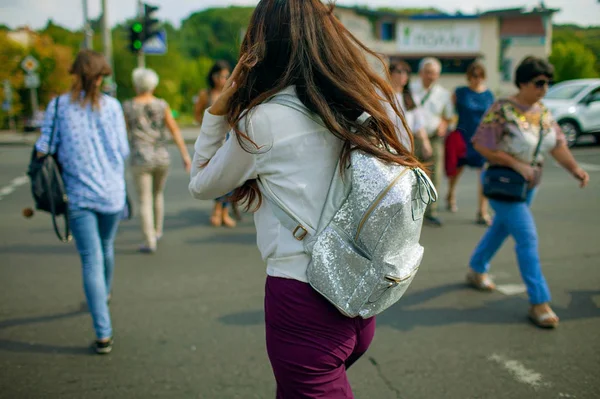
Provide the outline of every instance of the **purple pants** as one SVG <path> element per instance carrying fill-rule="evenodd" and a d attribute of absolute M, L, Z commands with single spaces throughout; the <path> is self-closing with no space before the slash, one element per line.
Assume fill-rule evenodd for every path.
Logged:
<path fill-rule="evenodd" d="M 331 304 L 308 284 L 296 280 L 268 277 L 265 290 L 265 315 L 267 352 L 271 363 L 277 384 L 277 399 L 311 399 L 315 398 L 338 399 L 350 399 L 354 397 L 345 371 L 366 352 L 373 339 L 375 331 L 375 318 L 367 319 L 358 318 L 352 319 L 344 316 Z"/>

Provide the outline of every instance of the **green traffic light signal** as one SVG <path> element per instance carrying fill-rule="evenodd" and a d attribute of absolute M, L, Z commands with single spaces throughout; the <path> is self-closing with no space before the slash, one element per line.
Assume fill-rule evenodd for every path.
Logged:
<path fill-rule="evenodd" d="M 137 40 L 133 42 L 133 45 L 134 49 L 139 50 L 142 48 L 142 42 L 141 40 Z"/>
<path fill-rule="evenodd" d="M 134 23 L 132 27 L 132 30 L 137 33 L 141 33 L 143 29 L 143 25 L 140 23 Z"/>

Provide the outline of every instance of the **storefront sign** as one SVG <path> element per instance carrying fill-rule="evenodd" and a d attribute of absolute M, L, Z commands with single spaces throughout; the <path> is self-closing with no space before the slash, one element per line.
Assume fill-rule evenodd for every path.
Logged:
<path fill-rule="evenodd" d="M 428 54 L 475 53 L 480 51 L 481 47 L 481 29 L 479 21 L 467 21 L 463 20 L 449 21 L 432 20 L 430 21 L 412 21 L 400 22 L 398 25 L 398 46 L 400 51 L 404 53 L 411 53 Z"/>

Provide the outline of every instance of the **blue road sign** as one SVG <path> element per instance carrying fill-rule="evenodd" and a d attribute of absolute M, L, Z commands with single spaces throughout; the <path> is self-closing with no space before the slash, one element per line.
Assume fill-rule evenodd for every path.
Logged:
<path fill-rule="evenodd" d="M 142 49 L 144 54 L 155 55 L 163 55 L 167 53 L 168 46 L 167 45 L 167 34 L 165 30 L 161 30 L 158 34 L 154 36 L 150 39 L 145 42 Z"/>

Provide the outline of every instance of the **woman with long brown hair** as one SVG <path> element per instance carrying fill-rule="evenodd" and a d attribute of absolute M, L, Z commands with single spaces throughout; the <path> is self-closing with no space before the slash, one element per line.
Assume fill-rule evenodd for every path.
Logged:
<path fill-rule="evenodd" d="M 277 383 L 277 398 L 353 398 L 345 370 L 366 352 L 374 336 L 375 319 L 347 318 L 307 283 L 307 269 L 310 259 L 300 242 L 281 224 L 268 202 L 264 200 L 255 180 L 259 177 L 267 182 L 276 196 L 307 223 L 317 226 L 333 175 L 342 171 L 336 167 L 340 160 L 347 161 L 352 151 L 359 150 L 377 157 L 383 162 L 415 167 L 421 165 L 412 153 L 412 138 L 389 82 L 372 69 L 365 54 L 375 55 L 353 36 L 333 14 L 334 7 L 325 5 L 319 0 L 260 0 L 254 13 L 242 46 L 240 60 L 220 97 L 205 113 L 200 135 L 195 146 L 190 191 L 197 199 L 212 199 L 234 190 L 234 201 L 244 201 L 255 210 L 258 246 L 267 264 L 267 277 L 265 293 L 265 314 L 267 350 Z M 272 97 L 282 98 L 314 115 L 312 119 L 292 108 L 269 102 Z M 399 139 L 398 129 L 404 131 L 404 137 Z M 232 138 L 223 142 L 229 132 Z M 365 121 L 365 112 L 372 116 Z"/>
<path fill-rule="evenodd" d="M 113 72 L 102 54 L 89 50 L 83 50 L 78 55 L 70 71 L 73 76 L 73 84 L 70 93 L 58 97 L 51 101 L 46 114 L 41 136 L 36 145 L 38 153 L 57 153 L 69 202 L 68 212 L 72 233 L 81 259 L 84 290 L 96 334 L 95 349 L 98 354 L 110 353 L 112 346 L 112 328 L 108 303 L 111 292 L 114 264 L 114 241 L 126 201 L 124 165 L 129 152 L 126 128 L 122 108 L 117 100 L 100 92 L 103 78 Z M 50 137 L 54 119 L 56 123 L 56 134 L 51 144 Z"/>

